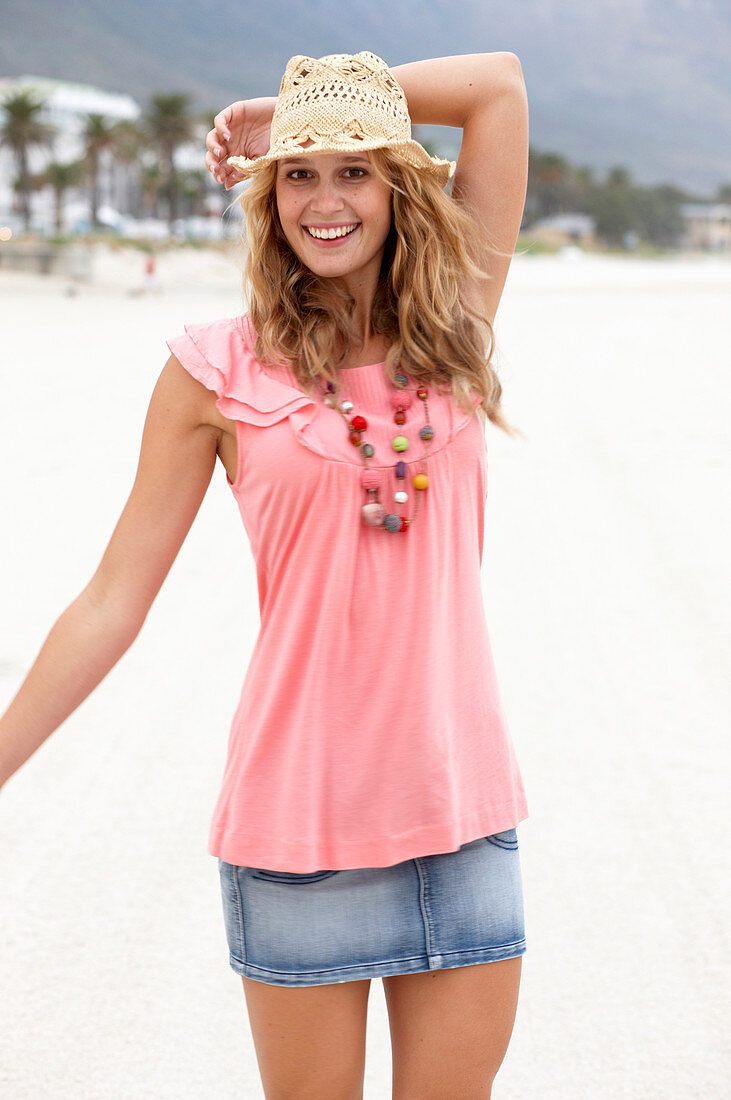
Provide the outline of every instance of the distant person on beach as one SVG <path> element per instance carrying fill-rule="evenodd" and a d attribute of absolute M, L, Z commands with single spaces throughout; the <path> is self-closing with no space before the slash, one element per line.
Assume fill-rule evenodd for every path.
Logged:
<path fill-rule="evenodd" d="M 261 623 L 229 733 L 227 758 L 207 849 L 218 861 L 229 966 L 241 977 L 265 1096 L 345 1100 L 363 1095 L 367 1009 L 371 978 L 383 979 L 393 1053 L 393 1098 L 488 1098 L 513 1032 L 526 939 L 517 825 L 528 817 L 526 796 L 498 686 L 485 615 L 481 583 L 487 478 L 486 420 L 511 436 L 522 434 L 503 417 L 492 330 L 521 222 L 527 183 L 529 113 L 520 62 L 509 52 L 426 59 L 393 68 L 366 51 L 289 60 L 277 96 L 238 101 L 218 114 L 207 137 L 206 166 L 227 189 L 242 181 L 247 246 L 245 314 L 187 325 L 168 341 L 170 352 L 150 399 L 135 482 L 97 571 L 54 626 L 0 723 L 0 785 L 5 783 L 108 674 L 135 640 L 201 506 L 219 458 L 256 561 Z M 411 123 L 459 127 L 462 139 L 457 163 L 433 155 L 411 137 Z"/>
<path fill-rule="evenodd" d="M 157 274 L 157 269 L 156 258 L 154 254 L 150 253 L 145 256 L 143 270 L 143 277 L 140 284 L 130 289 L 128 293 L 132 296 L 142 296 L 148 293 L 152 293 L 159 290 L 159 284 Z"/>
<path fill-rule="evenodd" d="M 144 274 L 143 287 L 145 291 L 150 292 L 158 289 L 158 284 L 156 268 L 156 260 L 155 255 L 151 254 L 146 257 Z"/>

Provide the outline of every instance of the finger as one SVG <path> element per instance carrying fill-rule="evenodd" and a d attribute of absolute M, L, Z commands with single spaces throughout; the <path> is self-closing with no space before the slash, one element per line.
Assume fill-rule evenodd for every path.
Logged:
<path fill-rule="evenodd" d="M 210 158 L 210 154 L 207 154 L 206 159 L 206 165 L 208 170 L 216 182 L 221 183 L 222 179 L 217 162 L 213 159 Z"/>
<path fill-rule="evenodd" d="M 221 139 L 230 140 L 230 133 L 228 128 L 231 118 L 232 111 L 230 106 L 217 114 L 214 118 L 214 128 L 219 135 Z"/>
<path fill-rule="evenodd" d="M 210 131 L 206 137 L 206 144 L 212 155 L 219 161 L 226 155 L 226 151 L 219 142 L 219 138 L 216 131 Z"/>

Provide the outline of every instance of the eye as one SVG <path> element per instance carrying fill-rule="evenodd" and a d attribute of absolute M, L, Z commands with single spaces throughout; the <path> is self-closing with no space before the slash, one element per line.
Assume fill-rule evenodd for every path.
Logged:
<path fill-rule="evenodd" d="M 356 166 L 355 166 L 344 169 L 345 173 L 354 172 L 362 173 L 360 176 L 350 177 L 349 178 L 359 179 L 368 174 L 366 170 Z M 298 177 L 301 172 L 306 176 L 310 174 L 309 170 L 303 169 L 296 169 L 287 173 L 287 179 L 294 179 Z"/>

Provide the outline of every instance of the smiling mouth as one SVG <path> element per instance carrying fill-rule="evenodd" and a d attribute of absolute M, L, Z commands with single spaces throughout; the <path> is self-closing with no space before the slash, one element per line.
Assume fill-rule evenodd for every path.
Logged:
<path fill-rule="evenodd" d="M 315 240 L 340 240 L 352 235 L 361 223 L 355 223 L 347 226 L 327 228 L 317 228 L 305 226 L 303 228 L 309 237 Z"/>

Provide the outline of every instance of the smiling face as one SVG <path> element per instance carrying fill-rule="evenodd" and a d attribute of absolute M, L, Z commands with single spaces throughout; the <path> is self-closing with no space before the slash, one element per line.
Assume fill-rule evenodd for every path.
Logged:
<path fill-rule="evenodd" d="M 302 156 L 281 160 L 278 165 L 275 187 L 279 218 L 288 243 L 301 262 L 316 274 L 325 277 L 356 277 L 358 283 L 378 280 L 385 244 L 392 222 L 392 189 L 377 176 L 366 154 L 319 154 L 308 156 L 305 151 Z"/>

